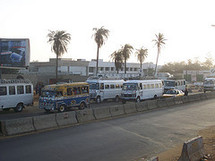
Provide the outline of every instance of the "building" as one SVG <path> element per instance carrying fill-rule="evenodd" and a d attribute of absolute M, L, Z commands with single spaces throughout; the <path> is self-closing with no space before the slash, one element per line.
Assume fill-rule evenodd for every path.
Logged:
<path fill-rule="evenodd" d="M 59 80 L 64 81 L 84 81 L 90 76 L 95 76 L 96 74 L 96 60 L 87 61 L 84 59 L 79 59 L 76 61 L 70 58 L 59 58 L 58 61 L 58 74 Z M 153 63 L 144 63 L 143 66 L 143 70 L 142 75 L 140 72 L 140 67 L 139 63 L 128 63 L 126 64 L 127 68 L 126 70 L 126 74 L 124 74 L 124 67 L 117 73 L 114 62 L 105 62 L 101 59 L 99 59 L 98 68 L 98 75 L 107 77 L 112 78 L 132 78 L 137 77 L 141 75 L 143 76 L 153 75 L 152 71 L 154 70 L 155 66 Z M 24 70 L 20 71 L 21 73 L 29 78 L 34 77 L 34 81 L 39 82 L 37 81 L 41 81 L 45 83 L 43 84 L 48 84 L 52 83 L 55 78 L 56 66 L 56 60 L 55 58 L 51 58 L 48 62 L 31 62 L 28 70 Z"/>

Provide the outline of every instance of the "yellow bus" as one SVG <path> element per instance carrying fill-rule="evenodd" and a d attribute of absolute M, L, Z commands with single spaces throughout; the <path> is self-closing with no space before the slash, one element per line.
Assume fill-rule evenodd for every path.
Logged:
<path fill-rule="evenodd" d="M 58 84 L 49 85 L 45 86 L 42 90 L 41 95 L 39 99 L 39 107 L 40 109 L 44 109 L 47 112 L 57 110 L 60 112 L 64 112 L 65 111 L 69 108 L 75 107 L 79 107 L 79 109 L 83 109 L 87 107 L 89 107 L 89 101 L 90 103 L 89 96 L 89 84 L 84 82 L 78 82 L 74 83 L 70 83 Z"/>

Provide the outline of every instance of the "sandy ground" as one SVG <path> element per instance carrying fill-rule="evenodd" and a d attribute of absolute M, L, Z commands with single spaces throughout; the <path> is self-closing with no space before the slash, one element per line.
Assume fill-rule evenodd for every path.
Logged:
<path fill-rule="evenodd" d="M 215 126 L 199 131 L 198 135 L 203 137 L 203 141 L 204 145 L 205 155 L 207 158 L 202 159 L 201 161 L 215 161 Z M 183 145 L 178 145 L 173 148 L 158 155 L 159 161 L 177 161 L 179 158 L 181 154 L 182 148 Z"/>

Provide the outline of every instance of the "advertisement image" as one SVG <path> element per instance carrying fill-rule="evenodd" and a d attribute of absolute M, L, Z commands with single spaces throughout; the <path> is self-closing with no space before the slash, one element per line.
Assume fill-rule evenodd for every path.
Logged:
<path fill-rule="evenodd" d="M 29 43 L 29 39 L 0 39 L 0 61 L 1 67 L 25 67 L 29 65 L 30 54 Z"/>

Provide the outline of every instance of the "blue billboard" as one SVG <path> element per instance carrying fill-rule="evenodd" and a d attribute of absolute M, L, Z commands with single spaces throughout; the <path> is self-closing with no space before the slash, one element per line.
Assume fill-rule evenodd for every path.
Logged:
<path fill-rule="evenodd" d="M 1 68 L 8 67 L 25 67 L 29 66 L 30 56 L 30 44 L 29 39 L 6 39 L 0 38 L 0 64 Z"/>

